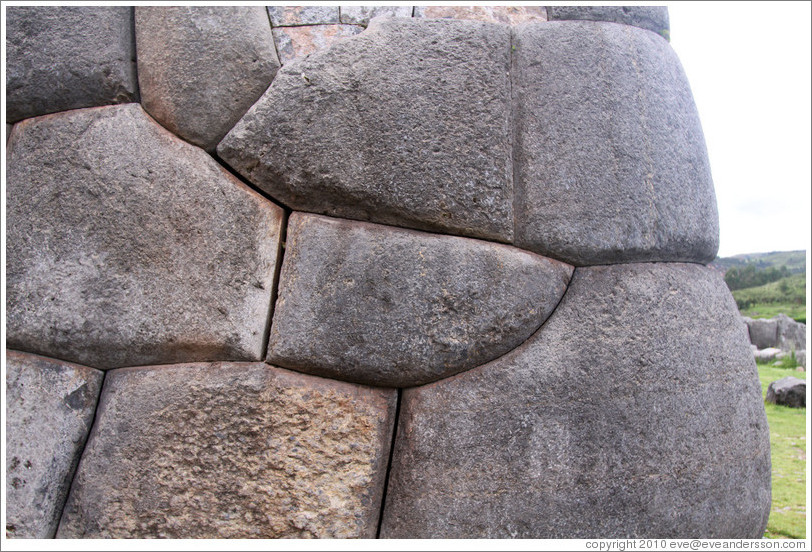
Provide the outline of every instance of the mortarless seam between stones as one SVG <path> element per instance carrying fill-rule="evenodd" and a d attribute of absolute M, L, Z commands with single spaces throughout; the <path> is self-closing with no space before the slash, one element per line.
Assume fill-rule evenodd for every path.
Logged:
<path fill-rule="evenodd" d="M 88 427 L 84 442 L 80 450 L 76 456 L 77 460 L 71 473 L 71 480 L 59 516 L 59 522 L 55 525 L 57 533 L 61 520 L 67 506 L 67 500 L 71 493 L 73 485 L 79 471 L 79 466 L 90 438 L 91 433 L 93 430 L 98 418 L 99 408 L 99 403 L 104 390 L 108 370 L 100 370 L 102 373 L 102 379 L 97 396 L 96 396 L 92 422 Z M 52 538 L 56 539 L 55 534 Z"/>
<path fill-rule="evenodd" d="M 387 494 L 392 467 L 401 411 L 402 397 L 403 393 L 403 389 L 398 389 L 394 420 L 391 436 L 391 441 L 388 456 L 386 469 L 383 482 L 379 515 L 377 525 L 375 538 L 379 540 L 384 517 Z"/>

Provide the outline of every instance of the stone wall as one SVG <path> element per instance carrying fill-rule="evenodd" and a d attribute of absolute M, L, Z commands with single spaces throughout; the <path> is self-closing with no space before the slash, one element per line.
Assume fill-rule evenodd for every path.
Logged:
<path fill-rule="evenodd" d="M 766 417 L 746 328 L 722 279 L 706 266 L 718 248 L 718 216 L 704 140 L 689 86 L 668 39 L 666 8 L 582 7 L 42 7 L 8 7 L 7 14 L 7 250 L 7 537 L 70 538 L 494 538 L 691 537 L 760 538 L 770 505 L 770 456 Z"/>

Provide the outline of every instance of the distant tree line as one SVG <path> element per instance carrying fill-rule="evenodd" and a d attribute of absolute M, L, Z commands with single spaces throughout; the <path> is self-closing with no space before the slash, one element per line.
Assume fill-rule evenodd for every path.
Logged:
<path fill-rule="evenodd" d="M 784 264 L 780 268 L 772 267 L 764 269 L 759 269 L 753 264 L 749 264 L 743 267 L 733 267 L 727 270 L 724 277 L 726 283 L 731 291 L 759 286 L 779 280 L 790 275 L 789 271 Z"/>

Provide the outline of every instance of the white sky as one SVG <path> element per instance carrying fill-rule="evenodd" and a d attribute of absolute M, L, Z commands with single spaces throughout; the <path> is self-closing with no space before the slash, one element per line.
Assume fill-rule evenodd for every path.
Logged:
<path fill-rule="evenodd" d="M 720 256 L 780 250 L 808 249 L 812 227 L 810 221 L 812 146 L 810 75 L 812 69 L 810 28 L 812 23 L 812 3 L 806 2 L 668 2 L 671 27 L 671 42 L 685 69 L 695 97 L 707 142 L 720 216 Z"/>

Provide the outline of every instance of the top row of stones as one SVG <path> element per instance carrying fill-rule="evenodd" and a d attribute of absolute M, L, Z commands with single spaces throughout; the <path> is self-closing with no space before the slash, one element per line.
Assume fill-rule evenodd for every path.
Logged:
<path fill-rule="evenodd" d="M 216 148 L 220 157 L 242 175 L 278 201 L 295 210 L 508 243 L 577 266 L 625 262 L 660 261 L 710 262 L 718 249 L 718 216 L 703 134 L 688 82 L 674 52 L 662 37 L 631 26 L 600 22 L 544 22 L 510 26 L 474 21 L 434 19 L 378 18 L 361 34 L 281 68 L 270 87 Z"/>
<path fill-rule="evenodd" d="M 675 54 L 660 36 L 631 26 L 588 22 L 545 22 L 514 27 L 474 21 L 399 18 L 374 20 L 366 32 L 278 69 L 264 8 L 137 8 L 134 15 L 143 107 L 168 129 L 210 152 L 231 128 L 217 150 L 221 157 L 250 181 L 292 209 L 506 242 L 576 265 L 639 261 L 709 261 L 715 256 L 718 240 L 717 214 L 702 133 L 688 85 Z M 65 8 L 71 31 L 55 38 L 64 21 L 53 21 L 39 8 L 16 8 L 9 24 L 10 60 L 38 49 L 30 41 L 41 31 L 55 43 L 112 41 L 101 29 L 125 29 L 129 8 L 85 8 L 110 20 L 96 21 L 78 8 Z M 9 68 L 9 82 L 17 75 L 20 86 L 9 86 L 9 111 L 16 90 L 38 80 Z M 114 70 L 87 57 L 88 68 L 116 82 Z M 45 86 L 38 87 L 58 99 L 65 87 Z M 133 101 L 133 94 L 119 93 L 112 102 Z M 50 62 L 38 64 L 57 75 Z M 81 81 L 72 90 L 94 86 Z M 61 109 L 82 107 L 68 101 Z M 234 126 L 251 103 L 254 107 Z"/>
<path fill-rule="evenodd" d="M 325 6 L 294 7 L 269 6 L 268 11 L 273 27 L 335 24 L 368 25 L 372 17 L 411 17 L 467 19 L 512 24 L 534 21 L 559 20 L 586 20 L 615 22 L 636 26 L 656 32 L 668 39 L 669 21 L 667 8 L 659 6 L 509 6 Z"/>
<path fill-rule="evenodd" d="M 320 6 L 294 7 L 272 6 L 266 8 L 224 7 L 210 8 L 86 7 L 47 6 L 17 6 L 7 9 L 7 124 L 27 118 L 72 109 L 139 101 L 138 81 L 144 78 L 136 72 L 136 60 L 134 12 L 144 17 L 152 11 L 171 17 L 165 28 L 177 26 L 177 12 L 183 11 L 191 19 L 199 19 L 193 25 L 200 34 L 205 31 L 219 33 L 219 37 L 207 37 L 207 42 L 219 42 L 230 56 L 247 57 L 241 54 L 242 47 L 264 50 L 255 62 L 272 67 L 262 90 L 269 84 L 279 65 L 274 47 L 274 37 L 262 25 L 278 28 L 344 25 L 353 27 L 352 32 L 343 33 L 325 29 L 319 38 L 309 34 L 306 47 L 297 49 L 309 53 L 339 37 L 360 33 L 376 17 L 458 18 L 510 24 L 551 20 L 582 20 L 611 21 L 641 27 L 668 37 L 669 27 L 668 13 L 665 7 L 619 7 L 445 6 L 426 7 L 396 6 Z M 211 65 L 219 59 L 218 50 L 186 36 L 184 41 L 178 40 L 162 44 L 168 50 L 203 47 L 203 51 L 181 51 L 188 63 L 214 55 Z M 138 70 L 144 70 L 143 52 L 138 52 Z M 277 43 L 282 58 L 285 45 Z M 232 63 L 224 63 L 220 66 L 227 70 Z M 233 110 L 232 106 L 219 107 Z"/>

